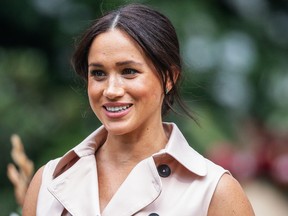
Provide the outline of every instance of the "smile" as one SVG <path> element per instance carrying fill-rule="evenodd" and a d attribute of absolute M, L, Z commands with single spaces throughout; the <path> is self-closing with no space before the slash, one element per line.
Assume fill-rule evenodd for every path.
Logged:
<path fill-rule="evenodd" d="M 123 106 L 119 106 L 113 107 L 104 106 L 105 109 L 110 112 L 120 112 L 125 110 L 132 106 L 133 105 L 127 105 Z"/>

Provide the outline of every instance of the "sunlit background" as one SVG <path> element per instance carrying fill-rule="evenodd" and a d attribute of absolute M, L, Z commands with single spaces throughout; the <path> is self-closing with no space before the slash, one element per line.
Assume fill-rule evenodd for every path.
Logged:
<path fill-rule="evenodd" d="M 0 7 L 0 187 L 0 215 L 8 215 L 19 210 L 14 197 L 13 188 L 7 177 L 7 164 L 13 162 L 10 155 L 11 147 L 10 136 L 16 133 L 22 138 L 28 156 L 34 162 L 37 169 L 49 160 L 60 156 L 77 144 L 100 124 L 90 109 L 87 100 L 85 86 L 74 73 L 70 65 L 70 58 L 73 51 L 75 40 L 91 21 L 106 11 L 129 2 L 141 2 L 152 6 L 167 15 L 175 26 L 180 40 L 184 71 L 184 78 L 181 89 L 186 102 L 196 114 L 201 126 L 200 127 L 188 118 L 172 114 L 164 120 L 177 123 L 193 147 L 212 160 L 230 170 L 235 177 L 241 182 L 251 201 L 257 214 L 263 216 L 270 215 L 285 216 L 288 211 L 288 56 L 288 2 L 284 0 L 177 0 L 146 0 L 139 1 L 91 0 L 0 0 Z"/>

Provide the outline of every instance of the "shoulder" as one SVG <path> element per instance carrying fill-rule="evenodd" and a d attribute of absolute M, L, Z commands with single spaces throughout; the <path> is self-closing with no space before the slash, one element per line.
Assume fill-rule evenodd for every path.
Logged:
<path fill-rule="evenodd" d="M 243 190 L 238 181 L 228 174 L 224 174 L 220 179 L 213 196 L 209 207 L 208 216 L 218 216 L 229 215 L 240 216 L 244 215 L 249 216 L 255 216 L 251 205 Z"/>
<path fill-rule="evenodd" d="M 42 180 L 42 175 L 44 168 L 44 166 L 43 166 L 36 172 L 32 180 L 26 193 L 26 194 L 23 207 L 23 216 L 31 216 L 36 215 L 36 211 L 38 195 L 40 188 Z"/>
<path fill-rule="evenodd" d="M 34 175 L 30 183 L 27 191 L 25 196 L 23 208 L 23 216 L 32 216 L 36 215 L 37 205 L 38 204 L 40 199 L 41 199 L 41 187 L 50 183 L 53 178 L 53 174 L 59 162 L 62 158 L 57 158 L 55 159 L 50 161 L 43 166 L 39 169 L 37 171 Z M 43 189 L 42 191 L 42 200 L 43 198 Z"/>

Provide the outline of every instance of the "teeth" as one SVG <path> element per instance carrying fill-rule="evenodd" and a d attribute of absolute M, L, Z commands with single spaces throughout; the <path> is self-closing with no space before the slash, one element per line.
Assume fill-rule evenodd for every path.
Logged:
<path fill-rule="evenodd" d="M 131 106 L 127 105 L 126 106 L 112 107 L 106 107 L 106 110 L 110 112 L 119 112 L 127 109 Z"/>

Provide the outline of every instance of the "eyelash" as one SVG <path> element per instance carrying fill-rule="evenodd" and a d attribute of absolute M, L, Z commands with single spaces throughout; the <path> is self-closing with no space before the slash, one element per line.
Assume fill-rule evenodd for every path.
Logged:
<path fill-rule="evenodd" d="M 134 69 L 130 68 L 127 68 L 123 70 L 122 74 L 125 75 L 134 75 L 138 73 L 138 71 Z"/>
<path fill-rule="evenodd" d="M 105 75 L 105 72 L 104 72 L 100 70 L 93 70 L 89 72 L 91 73 L 90 74 L 93 76 L 101 76 Z M 99 74 L 100 72 L 101 74 L 102 75 Z"/>
<path fill-rule="evenodd" d="M 129 79 L 130 78 L 134 78 L 137 73 L 140 73 L 136 70 L 131 68 L 125 68 L 124 70 L 123 68 L 121 75 L 124 76 L 124 77 Z M 104 71 L 100 70 L 91 70 L 90 72 L 90 76 L 94 77 L 98 80 L 104 80 L 107 75 Z"/>

